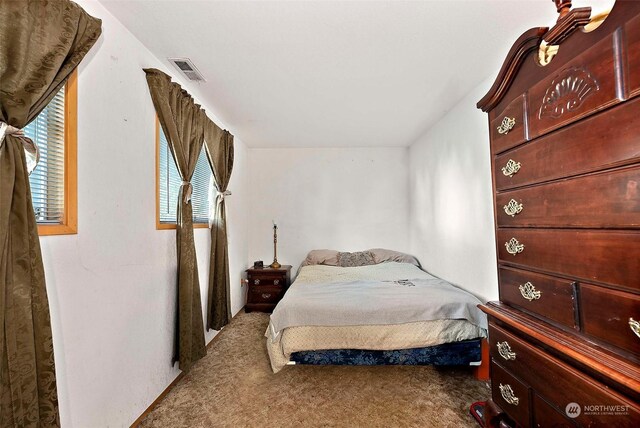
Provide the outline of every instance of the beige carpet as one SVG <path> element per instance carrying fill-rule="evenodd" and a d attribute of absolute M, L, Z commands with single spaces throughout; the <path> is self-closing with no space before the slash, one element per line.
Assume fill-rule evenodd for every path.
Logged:
<path fill-rule="evenodd" d="M 489 395 L 488 385 L 474 379 L 470 369 L 439 369 L 416 366 L 288 366 L 277 374 L 273 374 L 269 365 L 264 335 L 268 322 L 268 314 L 254 313 L 239 313 L 219 335 L 209 351 L 158 405 L 142 423 L 143 427 L 400 427 L 478 427 L 467 411 L 472 402 L 486 399 Z"/>

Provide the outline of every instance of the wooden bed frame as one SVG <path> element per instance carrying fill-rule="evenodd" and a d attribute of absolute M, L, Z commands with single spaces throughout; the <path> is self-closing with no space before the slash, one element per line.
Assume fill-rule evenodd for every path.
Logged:
<path fill-rule="evenodd" d="M 474 370 L 474 374 L 477 379 L 483 381 L 489 381 L 490 377 L 489 367 L 490 365 L 489 346 L 486 338 L 481 340 L 481 352 L 482 360 L 481 365 L 476 367 Z"/>

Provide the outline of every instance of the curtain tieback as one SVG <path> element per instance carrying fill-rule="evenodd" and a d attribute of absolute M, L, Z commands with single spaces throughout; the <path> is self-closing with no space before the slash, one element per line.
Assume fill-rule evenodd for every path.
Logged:
<path fill-rule="evenodd" d="M 191 200 L 192 192 L 193 188 L 191 182 L 187 181 L 182 181 L 182 183 L 183 189 L 182 189 L 184 197 L 184 203 L 189 204 Z"/>
<path fill-rule="evenodd" d="M 27 154 L 27 167 L 29 174 L 36 168 L 40 158 L 40 152 L 38 147 L 30 138 L 26 137 L 22 129 L 10 125 L 0 120 L 0 149 L 3 146 L 6 136 L 14 136 L 20 140 Z"/>
<path fill-rule="evenodd" d="M 10 125 L 0 120 L 0 148 L 4 144 L 5 136 L 12 135 L 19 138 L 24 136 L 22 129 L 17 128 Z"/>
<path fill-rule="evenodd" d="M 219 204 L 223 202 L 224 202 L 226 196 L 230 196 L 233 193 L 228 190 L 222 191 L 224 192 L 217 191 L 217 203 Z"/>

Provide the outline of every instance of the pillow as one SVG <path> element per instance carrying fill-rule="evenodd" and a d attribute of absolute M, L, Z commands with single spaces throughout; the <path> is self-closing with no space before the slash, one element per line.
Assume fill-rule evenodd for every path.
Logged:
<path fill-rule="evenodd" d="M 335 250 L 321 249 L 310 251 L 302 263 L 300 267 L 311 265 L 346 266 L 339 263 L 339 254 L 344 255 L 340 258 L 349 266 L 361 266 L 381 263 L 391 261 L 402 263 L 408 263 L 420 267 L 420 264 L 416 258 L 408 254 L 386 249 L 377 248 L 361 252 L 356 252 L 352 253 L 346 252 L 339 252 Z M 364 264 L 356 264 L 361 262 L 352 262 L 353 257 L 359 257 L 367 262 Z M 372 258 L 365 256 L 354 256 L 363 253 L 369 254 Z"/>
<path fill-rule="evenodd" d="M 354 267 L 372 265 L 376 264 L 374 257 L 372 253 L 368 251 L 364 251 L 360 252 L 355 252 L 351 253 L 347 252 L 339 252 L 337 255 L 338 266 L 343 267 Z"/>
<path fill-rule="evenodd" d="M 302 262 L 301 267 L 309 265 L 321 265 L 338 266 L 338 258 L 337 260 L 338 251 L 332 250 L 321 249 L 319 250 L 314 250 L 310 251 L 304 261 Z"/>
<path fill-rule="evenodd" d="M 377 264 L 389 261 L 412 264 L 420 268 L 420 262 L 414 257 L 408 254 L 391 250 L 385 249 L 377 248 L 368 250 L 368 252 L 372 254 L 375 262 Z"/>

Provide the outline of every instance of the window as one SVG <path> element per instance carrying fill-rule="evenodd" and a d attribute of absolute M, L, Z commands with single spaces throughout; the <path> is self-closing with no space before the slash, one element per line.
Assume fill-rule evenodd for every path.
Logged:
<path fill-rule="evenodd" d="M 174 160 L 168 145 L 166 138 L 158 120 L 156 120 L 157 178 L 157 193 L 156 197 L 157 205 L 156 225 L 157 229 L 174 229 L 177 219 L 177 198 L 182 181 L 180 177 Z M 193 186 L 191 201 L 193 213 L 194 228 L 207 228 L 209 220 L 209 191 L 212 184 L 212 175 L 206 154 L 203 144 L 191 182 Z"/>
<path fill-rule="evenodd" d="M 40 161 L 29 177 L 33 206 L 40 235 L 77 234 L 77 160 L 76 156 L 77 140 L 77 71 L 74 71 L 63 88 L 58 92 L 37 118 L 24 128 L 24 133 L 38 145 L 40 152 Z"/>

